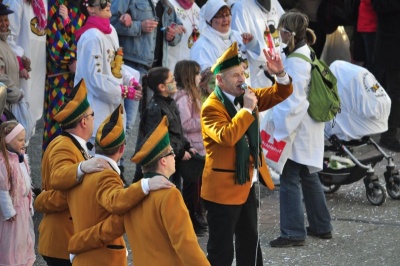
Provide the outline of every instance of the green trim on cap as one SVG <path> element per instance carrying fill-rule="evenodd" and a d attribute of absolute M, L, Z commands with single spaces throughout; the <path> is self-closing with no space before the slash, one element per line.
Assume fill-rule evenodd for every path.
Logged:
<path fill-rule="evenodd" d="M 125 134 L 123 130 L 122 130 L 121 134 L 112 142 L 106 146 L 104 148 L 98 141 L 96 137 L 95 143 L 104 150 L 111 149 L 120 146 L 125 140 Z"/>
<path fill-rule="evenodd" d="M 225 60 L 216 66 L 213 71 L 214 74 L 217 74 L 222 71 L 226 70 L 235 66 L 236 66 L 240 65 L 240 61 L 238 56 L 237 55 L 233 57 L 226 60 Z"/>
<path fill-rule="evenodd" d="M 80 117 L 84 114 L 84 113 L 89 107 L 90 106 L 88 101 L 86 96 L 85 98 L 73 112 L 69 115 L 62 121 L 59 123 L 64 126 L 70 124 L 74 122 Z"/>
<path fill-rule="evenodd" d="M 145 166 L 154 161 L 154 159 L 157 159 L 160 153 L 166 149 L 170 144 L 169 133 L 167 132 L 159 141 L 142 161 L 138 162 L 140 165 Z"/>

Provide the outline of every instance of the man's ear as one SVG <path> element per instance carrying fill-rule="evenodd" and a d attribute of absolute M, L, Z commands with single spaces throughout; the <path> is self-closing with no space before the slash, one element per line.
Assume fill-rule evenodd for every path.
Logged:
<path fill-rule="evenodd" d="M 218 85 L 222 83 L 222 76 L 219 74 L 218 73 L 215 77 L 216 81 Z"/>
<path fill-rule="evenodd" d="M 79 122 L 82 128 L 83 126 L 85 128 L 87 126 L 86 119 L 85 120 L 82 116 L 82 118 L 80 118 L 80 122 Z"/>
<path fill-rule="evenodd" d="M 163 166 L 167 165 L 166 157 L 163 157 L 159 159 L 159 163 Z"/>
<path fill-rule="evenodd" d="M 125 146 L 127 145 L 121 145 L 119 148 L 119 152 L 123 154 L 125 150 Z"/>

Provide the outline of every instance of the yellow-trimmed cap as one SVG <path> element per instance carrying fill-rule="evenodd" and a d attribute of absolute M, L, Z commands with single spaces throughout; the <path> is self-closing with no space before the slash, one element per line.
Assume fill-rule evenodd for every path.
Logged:
<path fill-rule="evenodd" d="M 215 74 L 213 75 L 218 74 L 218 73 L 236 66 L 240 65 L 240 61 L 238 55 L 238 46 L 236 42 L 234 42 L 217 60 L 215 64 L 212 66 L 211 71 Z"/>
<path fill-rule="evenodd" d="M 69 95 L 65 97 L 64 103 L 56 114 L 53 118 L 55 120 L 60 124 L 65 126 L 74 122 L 82 116 L 90 106 L 87 97 L 87 91 L 85 82 L 82 78 L 81 81 L 74 87 Z"/>
<path fill-rule="evenodd" d="M 133 156 L 132 155 L 131 161 L 142 166 L 146 166 L 153 162 L 157 159 L 167 150 L 170 145 L 170 142 L 168 130 L 168 121 L 167 116 L 164 116 L 156 128 L 152 132 L 148 134 L 139 146 L 137 150 Z"/>
<path fill-rule="evenodd" d="M 96 145 L 100 147 L 105 150 L 114 148 L 122 145 L 125 141 L 125 135 L 123 121 L 122 117 L 123 113 L 123 108 L 121 103 L 113 112 L 110 116 L 107 117 L 99 127 L 97 131 L 95 141 Z"/>

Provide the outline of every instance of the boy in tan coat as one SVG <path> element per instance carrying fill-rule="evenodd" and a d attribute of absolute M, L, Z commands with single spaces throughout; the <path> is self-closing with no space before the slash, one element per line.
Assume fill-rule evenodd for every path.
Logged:
<path fill-rule="evenodd" d="M 124 215 L 124 222 L 126 231 L 133 253 L 133 265 L 163 265 L 167 266 L 192 265 L 210 265 L 204 253 L 199 246 L 189 215 L 188 211 L 181 194 L 177 188 L 166 190 L 160 190 L 151 194 L 133 209 Z M 144 178 L 153 178 L 159 176 L 164 176 L 167 180 L 175 171 L 175 157 L 173 149 L 170 145 L 168 129 L 168 121 L 166 115 L 152 133 L 146 137 L 144 142 L 130 160 L 141 165 L 144 173 Z"/>

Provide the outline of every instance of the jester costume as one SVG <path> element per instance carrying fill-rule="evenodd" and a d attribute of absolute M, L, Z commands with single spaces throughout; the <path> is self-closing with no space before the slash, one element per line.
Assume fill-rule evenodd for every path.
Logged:
<path fill-rule="evenodd" d="M 76 59 L 76 42 L 74 32 L 81 27 L 84 21 L 85 17 L 79 10 L 79 0 L 48 0 L 48 13 L 47 50 L 47 74 L 44 105 L 44 123 L 43 146 L 43 153 L 50 141 L 61 133 L 61 127 L 52 119 L 64 102 L 64 96 L 70 93 L 74 83 L 74 73 L 70 72 L 69 67 Z M 58 12 L 60 4 L 64 4 L 68 9 L 69 19 L 63 19 Z"/>

